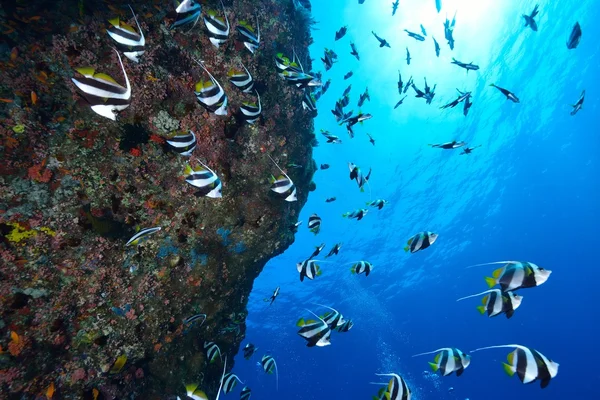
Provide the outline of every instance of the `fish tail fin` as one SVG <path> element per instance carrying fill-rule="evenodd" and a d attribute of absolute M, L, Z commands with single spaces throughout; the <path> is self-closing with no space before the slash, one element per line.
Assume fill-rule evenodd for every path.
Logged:
<path fill-rule="evenodd" d="M 185 385 L 186 391 L 188 396 L 191 394 L 198 388 L 199 384 L 195 383 L 196 384 L 189 384 Z"/>
<path fill-rule="evenodd" d="M 431 369 L 433 372 L 437 372 L 439 368 L 439 367 L 436 363 L 430 362 L 429 361 L 429 365 Z"/>
<path fill-rule="evenodd" d="M 478 306 L 477 308 L 481 315 L 485 314 L 485 306 Z"/>
<path fill-rule="evenodd" d="M 342 217 L 347 218 L 350 214 L 351 213 L 347 212 L 343 214 L 342 213 Z"/>
<path fill-rule="evenodd" d="M 403 248 L 405 252 L 408 252 L 409 250 L 409 246 L 406 246 Z"/>
<path fill-rule="evenodd" d="M 492 277 L 485 277 L 485 280 L 489 287 L 491 288 L 495 286 L 497 282 L 496 283 L 496 279 Z"/>
<path fill-rule="evenodd" d="M 188 164 L 186 164 L 184 171 L 184 175 L 189 175 L 193 173 L 193 171 L 192 167 Z"/>
<path fill-rule="evenodd" d="M 350 268 L 350 270 L 352 274 L 356 274 L 356 270 L 355 270 L 354 266 Z"/>

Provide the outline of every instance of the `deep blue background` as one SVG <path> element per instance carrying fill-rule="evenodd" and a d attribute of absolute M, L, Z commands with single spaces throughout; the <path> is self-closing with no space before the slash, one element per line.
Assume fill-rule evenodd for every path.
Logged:
<path fill-rule="evenodd" d="M 320 144 L 314 151 L 317 164 L 328 163 L 333 167 L 314 176 L 317 186 L 300 216 L 304 222 L 291 249 L 269 263 L 257 281 L 250 299 L 246 342 L 252 342 L 260 348 L 251 362 L 237 356 L 234 372 L 253 390 L 252 399 L 296 399 L 369 398 L 377 392 L 375 373 L 395 372 L 404 376 L 413 391 L 413 399 L 555 400 L 600 398 L 597 340 L 600 333 L 597 295 L 600 152 L 598 104 L 600 61 L 598 44 L 600 5 L 597 1 L 540 1 L 539 32 L 524 28 L 521 14 L 530 12 L 536 1 L 446 1 L 439 16 L 432 1 L 402 0 L 397 16 L 391 17 L 391 1 L 367 0 L 363 6 L 354 1 L 335 0 L 330 2 L 313 2 L 313 16 L 317 23 L 311 50 L 315 70 L 323 69 L 319 59 L 325 47 L 335 49 L 341 59 L 323 78 L 332 78 L 331 90 L 318 102 L 317 131 L 325 128 L 342 137 L 343 145 Z M 467 352 L 478 347 L 511 343 L 531 346 L 560 364 L 558 375 L 544 391 L 537 382 L 528 386 L 504 374 L 501 364 L 511 349 L 474 353 L 471 365 L 460 378 L 424 374 L 433 356 L 411 358 L 413 354 L 451 346 Z M 494 266 L 465 269 L 470 264 L 513 259 L 533 262 L 554 272 L 546 284 L 521 291 L 523 302 L 512 319 L 482 317 L 477 311 L 478 298 L 456 303 L 457 298 L 488 289 L 483 278 L 493 272 Z M 332 346 L 309 349 L 297 334 L 296 319 L 308 316 L 303 308 L 322 311 L 310 302 L 332 305 L 356 323 L 350 333 L 332 333 Z M 355 110 L 359 94 L 368 86 L 373 99 L 362 108 L 375 117 L 356 129 L 356 137 L 351 141 L 329 112 L 347 84 L 352 83 L 352 106 Z M 348 177 L 347 161 L 373 169 L 371 198 L 385 198 L 391 203 L 381 211 L 372 209 L 360 223 L 340 217 L 342 213 L 361 207 L 370 199 L 369 190 L 362 194 Z M 340 240 L 345 245 L 333 264 L 322 264 L 323 276 L 301 283 L 294 265 L 309 255 L 315 246 L 325 241 L 327 251 Z M 406 82 L 411 74 L 421 89 L 424 75 L 439 87 L 431 107 L 409 92 L 404 104 L 394 111 L 398 68 Z M 422 229 L 438 232 L 441 236 L 430 249 L 411 255 L 401 250 L 408 238 Z M 474 105 L 466 118 L 460 108 L 442 111 L 438 108 L 455 97 L 455 88 L 472 90 Z M 470 145 L 483 145 L 470 155 L 430 148 L 426 145 L 455 139 L 468 141 Z M 420 22 L 437 38 L 443 53 L 436 59 L 430 37 L 422 44 L 404 36 L 403 29 L 418 31 Z M 275 377 L 266 375 L 256 363 L 266 351 L 275 356 L 280 372 L 279 392 L 275 392 Z M 443 19 L 457 12 L 455 52 L 451 52 L 443 39 Z M 350 275 L 348 261 L 369 260 L 376 266 L 370 277 Z M 576 19 L 582 24 L 583 38 L 577 50 L 567 50 L 564 43 Z M 315 212 L 323 218 L 322 232 L 316 238 L 306 227 L 308 216 Z M 521 98 L 520 105 L 506 101 L 489 83 L 509 88 Z M 450 63 L 451 57 L 481 65 L 481 71 L 466 73 Z M 584 110 L 572 118 L 568 112 L 583 88 L 587 92 Z M 392 49 L 379 49 L 370 33 L 373 29 L 391 43 Z M 279 285 L 282 293 L 271 308 L 263 301 Z M 349 25 L 349 35 L 336 43 L 332 38 L 341 25 Z M 360 63 L 349 55 L 349 42 L 354 40 L 361 54 Z M 407 45 L 414 60 L 408 67 L 404 60 Z M 377 139 L 374 147 L 367 141 L 366 131 Z M 344 82 L 342 76 L 351 69 L 355 76 Z M 339 200 L 328 205 L 324 200 L 333 195 Z"/>

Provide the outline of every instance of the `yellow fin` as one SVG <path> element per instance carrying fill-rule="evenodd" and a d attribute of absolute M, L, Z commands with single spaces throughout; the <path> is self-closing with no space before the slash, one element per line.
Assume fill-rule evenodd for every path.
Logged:
<path fill-rule="evenodd" d="M 132 33 L 137 33 L 133 27 L 128 24 L 124 22 L 121 22 L 120 25 L 120 27 Z"/>
<path fill-rule="evenodd" d="M 514 357 L 515 353 L 514 351 L 510 353 L 509 353 L 507 357 L 509 363 L 512 365 L 514 364 Z"/>
<path fill-rule="evenodd" d="M 127 356 L 123 354 L 116 359 L 112 367 L 110 368 L 109 373 L 112 374 L 116 374 L 120 372 L 123 368 L 127 361 Z"/>
<path fill-rule="evenodd" d="M 189 384 L 185 385 L 186 391 L 187 392 L 188 396 L 194 392 L 197 388 L 199 386 L 196 382 L 196 384 Z"/>
<path fill-rule="evenodd" d="M 95 69 L 92 67 L 81 67 L 79 68 L 75 68 L 76 71 L 83 75 L 87 77 L 91 77 L 94 75 Z"/>
<path fill-rule="evenodd" d="M 489 295 L 485 295 L 482 300 L 482 304 L 486 305 L 489 298 Z"/>
<path fill-rule="evenodd" d="M 515 374 L 513 367 L 511 365 L 504 363 L 503 364 L 504 371 L 507 372 L 505 373 L 511 377 Z"/>
<path fill-rule="evenodd" d="M 188 164 L 186 164 L 184 171 L 184 175 L 189 175 L 193 173 L 193 171 L 190 165 Z"/>
<path fill-rule="evenodd" d="M 504 270 L 504 267 L 494 270 L 492 276 L 495 278 L 499 278 L 502 274 Z"/>
<path fill-rule="evenodd" d="M 112 25 L 116 27 L 119 27 L 120 23 L 119 17 L 114 17 L 116 18 L 109 19 L 108 22 Z"/>
<path fill-rule="evenodd" d="M 429 362 L 430 368 L 431 368 L 433 372 L 437 372 L 439 368 L 440 367 L 436 364 L 431 362 Z"/>
<path fill-rule="evenodd" d="M 113 78 L 106 74 L 102 73 L 96 73 L 95 75 L 94 73 L 94 78 L 110 82 L 116 84 L 118 84 Z"/>
<path fill-rule="evenodd" d="M 403 248 L 405 252 L 409 251 L 409 246 L 406 246 Z"/>
<path fill-rule="evenodd" d="M 487 284 L 491 288 L 495 286 L 497 282 L 496 283 L 496 279 L 490 277 L 486 277 L 485 279 Z"/>
<path fill-rule="evenodd" d="M 297 321 L 296 325 L 299 327 L 302 327 L 306 325 L 305 319 L 301 318 Z"/>
<path fill-rule="evenodd" d="M 439 362 L 441 356 L 441 353 L 438 353 L 434 358 L 434 362 L 436 363 L 440 363 Z"/>
<path fill-rule="evenodd" d="M 485 314 L 486 310 L 484 306 L 478 306 L 477 308 L 481 315 L 482 313 L 482 315 Z"/>

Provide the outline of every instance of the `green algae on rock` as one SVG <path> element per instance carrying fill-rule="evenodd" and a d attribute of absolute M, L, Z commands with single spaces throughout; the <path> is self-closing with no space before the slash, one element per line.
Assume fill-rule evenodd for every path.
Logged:
<path fill-rule="evenodd" d="M 147 44 L 138 64 L 123 60 L 132 88 L 132 101 L 115 122 L 93 113 L 77 94 L 71 80 L 75 67 L 91 65 L 120 79 L 119 66 L 106 31 L 116 12 L 124 22 L 135 24 L 128 8 L 93 2 L 54 2 L 52 10 L 34 1 L 13 16 L 0 15 L 2 22 L 15 29 L 8 35 L 1 62 L 0 97 L 12 100 L 0 106 L 0 148 L 0 308 L 0 392 L 18 398 L 36 398 L 52 384 L 61 398 L 93 398 L 93 389 L 105 398 L 159 398 L 184 392 L 183 382 L 197 382 L 214 399 L 223 365 L 207 362 L 203 347 L 205 340 L 217 343 L 230 367 L 245 332 L 246 303 L 253 281 L 270 258 L 282 252 L 295 240 L 289 229 L 307 198 L 315 165 L 312 159 L 313 121 L 301 108 L 302 92 L 278 78 L 273 59 L 280 50 L 308 60 L 307 47 L 311 42 L 308 19 L 297 15 L 290 0 L 236 0 L 223 2 L 232 28 L 240 21 L 260 18 L 261 44 L 253 56 L 232 34 L 217 50 L 200 26 L 168 29 L 176 17 L 172 8 L 161 3 L 132 2 Z M 176 129 L 195 132 L 198 142 L 191 158 L 211 167 L 224 183 L 222 199 L 198 198 L 183 178 L 185 159 L 165 146 L 165 134 Z M 194 95 L 194 84 L 206 75 L 194 61 L 202 60 L 225 88 L 229 102 L 229 116 L 214 116 L 199 105 Z M 251 126 L 239 119 L 239 106 L 253 97 L 236 89 L 226 78 L 229 70 L 243 65 L 251 71 L 262 101 L 262 118 Z M 270 191 L 268 177 L 277 172 L 267 155 L 283 166 L 293 163 L 306 167 L 287 171 L 298 189 L 298 202 L 287 203 Z M 137 228 L 160 226 L 162 230 L 137 246 L 124 247 Z M 205 324 L 184 324 L 187 317 L 206 313 Z M 40 16 L 41 21 L 22 24 L 32 16 Z M 118 371 L 112 367 L 126 359 Z M 206 2 L 218 9 L 218 1 Z"/>

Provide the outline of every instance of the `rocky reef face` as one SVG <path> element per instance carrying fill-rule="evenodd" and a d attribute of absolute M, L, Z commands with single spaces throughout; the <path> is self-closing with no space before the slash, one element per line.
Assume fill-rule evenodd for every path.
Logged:
<path fill-rule="evenodd" d="M 115 16 L 135 27 L 131 13 L 127 7 L 83 1 L 33 1 L 23 8 L 13 1 L 3 2 L 1 19 L 5 41 L 0 47 L 0 392 L 11 398 L 160 398 L 183 393 L 185 383 L 196 383 L 214 399 L 223 367 L 221 363 L 207 363 L 203 342 L 217 342 L 229 369 L 245 332 L 246 303 L 253 282 L 268 259 L 285 250 L 294 240 L 290 227 L 305 202 L 315 167 L 312 157 L 313 125 L 311 116 L 302 111 L 302 92 L 278 78 L 274 64 L 275 53 L 296 51 L 308 70 L 309 21 L 295 11 L 291 0 L 223 0 L 232 30 L 227 41 L 217 49 L 209 41 L 202 21 L 169 30 L 176 17 L 173 6 L 165 1 L 131 1 L 146 39 L 146 50 L 139 63 L 123 60 L 132 88 L 132 104 L 113 121 L 95 114 L 73 86 L 74 68 L 89 65 L 121 82 L 125 81 L 106 29 Z M 182 175 L 187 158 L 169 150 L 165 143 L 166 133 L 176 129 L 196 132 L 197 144 L 189 163 L 197 166 L 200 160 L 214 170 L 224 184 L 222 199 L 198 197 Z M 241 102 L 254 100 L 227 82 L 228 70 L 243 63 L 253 73 L 263 105 L 262 118 L 253 126 L 239 120 Z M 206 111 L 195 99 L 194 84 L 207 76 L 194 60 L 202 60 L 229 96 L 229 114 L 221 117 Z M 270 191 L 269 177 L 279 172 L 267 155 L 279 163 L 298 187 L 298 201 L 290 203 Z M 258 16 L 262 43 L 253 56 L 237 39 L 235 28 L 241 20 L 252 21 Z M 163 229 L 136 246 L 124 246 L 137 228 L 159 227 Z M 185 324 L 184 319 L 202 313 L 207 315 L 206 323 Z M 219 1 L 208 1 L 202 5 L 222 13 Z M 303 168 L 285 168 L 293 163 Z"/>

